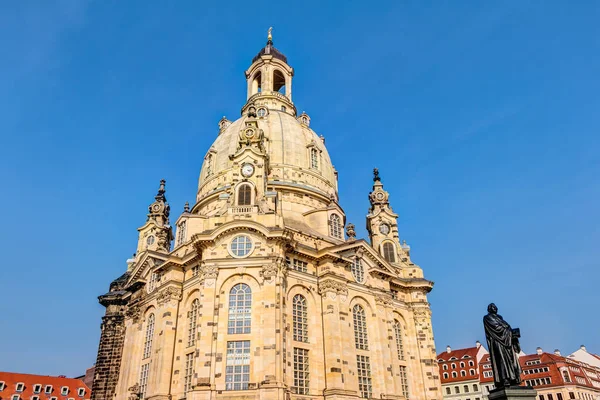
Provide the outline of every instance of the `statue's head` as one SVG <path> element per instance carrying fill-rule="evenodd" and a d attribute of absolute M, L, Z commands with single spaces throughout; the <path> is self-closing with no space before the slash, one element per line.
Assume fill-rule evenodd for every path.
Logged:
<path fill-rule="evenodd" d="M 498 310 L 497 306 L 493 303 L 490 303 L 487 309 L 488 313 L 496 314 Z"/>

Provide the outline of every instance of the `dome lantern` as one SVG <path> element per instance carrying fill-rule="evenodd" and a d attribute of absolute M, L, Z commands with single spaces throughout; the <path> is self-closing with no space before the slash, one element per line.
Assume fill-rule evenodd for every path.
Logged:
<path fill-rule="evenodd" d="M 247 103 L 242 109 L 242 115 L 245 113 L 248 106 L 253 103 L 256 105 L 264 105 L 268 108 L 286 112 L 296 117 L 296 109 L 292 101 L 292 80 L 294 73 L 293 68 L 288 65 L 286 56 L 274 47 L 272 37 L 272 28 L 269 28 L 267 43 L 252 60 L 252 64 L 245 73 L 247 84 Z"/>

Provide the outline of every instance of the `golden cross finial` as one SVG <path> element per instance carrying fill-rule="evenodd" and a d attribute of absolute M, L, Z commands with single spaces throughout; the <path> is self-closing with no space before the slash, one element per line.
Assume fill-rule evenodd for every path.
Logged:
<path fill-rule="evenodd" d="M 272 29 L 274 28 L 270 27 L 268 30 L 268 40 L 271 41 L 272 39 Z"/>

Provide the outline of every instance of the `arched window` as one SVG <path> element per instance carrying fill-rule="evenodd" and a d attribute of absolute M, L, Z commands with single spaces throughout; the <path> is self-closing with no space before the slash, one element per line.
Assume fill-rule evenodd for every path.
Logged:
<path fill-rule="evenodd" d="M 458 376 L 456 371 L 453 371 L 452 373 L 452 377 L 455 378 Z"/>
<path fill-rule="evenodd" d="M 470 369 L 470 375 L 474 376 L 476 373 L 474 369 Z"/>
<path fill-rule="evenodd" d="M 452 369 L 455 369 L 456 368 L 456 364 L 454 363 L 452 363 L 451 366 Z"/>
<path fill-rule="evenodd" d="M 404 360 L 404 354 L 403 347 L 402 334 L 400 322 L 398 320 L 394 320 L 394 330 L 397 349 L 397 355 L 399 360 Z"/>
<path fill-rule="evenodd" d="M 451 389 L 450 387 L 446 387 L 446 394 L 450 395 L 451 393 Z"/>
<path fill-rule="evenodd" d="M 474 363 L 471 359 L 469 362 L 469 366 L 474 366 Z"/>
<path fill-rule="evenodd" d="M 466 376 L 466 371 L 462 370 L 461 372 L 461 376 L 463 377 Z"/>
<path fill-rule="evenodd" d="M 311 148 L 310 151 L 310 163 L 312 169 L 318 169 L 319 167 L 319 157 L 318 150 L 315 148 Z"/>
<path fill-rule="evenodd" d="M 147 319 L 146 326 L 146 331 L 144 347 L 143 355 L 143 359 L 149 358 L 151 355 L 152 346 L 154 331 L 155 322 L 155 318 L 154 314 L 150 314 Z"/>
<path fill-rule="evenodd" d="M 177 245 L 180 245 L 184 243 L 185 242 L 186 230 L 186 221 L 184 220 L 179 224 L 178 231 L 178 236 Z"/>
<path fill-rule="evenodd" d="M 571 381 L 568 371 L 565 369 L 563 369 L 562 372 L 563 378 L 566 383 L 570 383 Z"/>
<path fill-rule="evenodd" d="M 355 344 L 357 349 L 365 350 L 369 350 L 368 341 L 367 328 L 366 317 L 365 312 L 362 306 L 356 304 L 353 308 L 353 318 L 354 326 Z"/>
<path fill-rule="evenodd" d="M 234 334 L 251 333 L 251 314 L 252 296 L 250 287 L 243 283 L 239 283 L 232 288 L 229 294 L 229 304 L 228 327 L 228 334 Z"/>
<path fill-rule="evenodd" d="M 341 239 L 342 238 L 342 234 L 341 219 L 337 214 L 332 214 L 330 218 L 330 236 Z"/>
<path fill-rule="evenodd" d="M 260 71 L 254 76 L 254 77 L 252 81 L 251 94 L 253 95 L 262 91 L 262 75 Z"/>
<path fill-rule="evenodd" d="M 450 378 L 449 377 L 448 373 L 446 372 L 443 373 L 443 378 L 446 379 Z"/>
<path fill-rule="evenodd" d="M 464 362 L 460 362 L 460 368 L 464 368 L 465 367 L 465 363 Z"/>
<path fill-rule="evenodd" d="M 281 71 L 276 69 L 273 73 L 273 91 L 279 92 L 285 95 L 286 89 L 286 80 L 284 75 Z"/>
<path fill-rule="evenodd" d="M 212 169 L 213 155 L 211 154 L 209 154 L 206 159 L 206 177 L 212 175 Z"/>
<path fill-rule="evenodd" d="M 306 342 L 308 341 L 307 309 L 306 298 L 299 294 L 298 294 L 293 297 L 293 339 L 297 341 Z"/>
<path fill-rule="evenodd" d="M 445 363 L 443 366 L 443 370 L 448 370 L 448 367 Z"/>
<path fill-rule="evenodd" d="M 395 248 L 392 242 L 385 242 L 383 245 L 383 255 L 385 260 L 389 262 L 395 262 Z"/>
<path fill-rule="evenodd" d="M 353 275 L 357 282 L 363 282 L 364 276 L 364 270 L 362 262 L 357 256 L 353 261 L 351 265 L 351 271 Z"/>
<path fill-rule="evenodd" d="M 251 185 L 247 184 L 243 184 L 239 186 L 238 191 L 238 200 L 237 202 L 238 206 L 252 205 L 251 204 L 251 192 L 252 188 Z"/>
<path fill-rule="evenodd" d="M 190 311 L 188 313 L 188 346 L 192 346 L 195 344 L 197 328 L 197 318 L 199 307 L 199 300 L 195 299 L 192 303 Z"/>

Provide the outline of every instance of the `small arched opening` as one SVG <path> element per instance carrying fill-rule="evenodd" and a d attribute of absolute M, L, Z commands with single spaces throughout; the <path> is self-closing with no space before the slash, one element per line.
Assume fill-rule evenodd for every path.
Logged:
<path fill-rule="evenodd" d="M 273 91 L 276 91 L 285 95 L 286 93 L 286 80 L 284 75 L 281 71 L 276 69 L 273 73 Z"/>
<path fill-rule="evenodd" d="M 259 70 L 255 75 L 252 81 L 252 89 L 251 94 L 253 95 L 262 91 L 262 74 Z"/>

